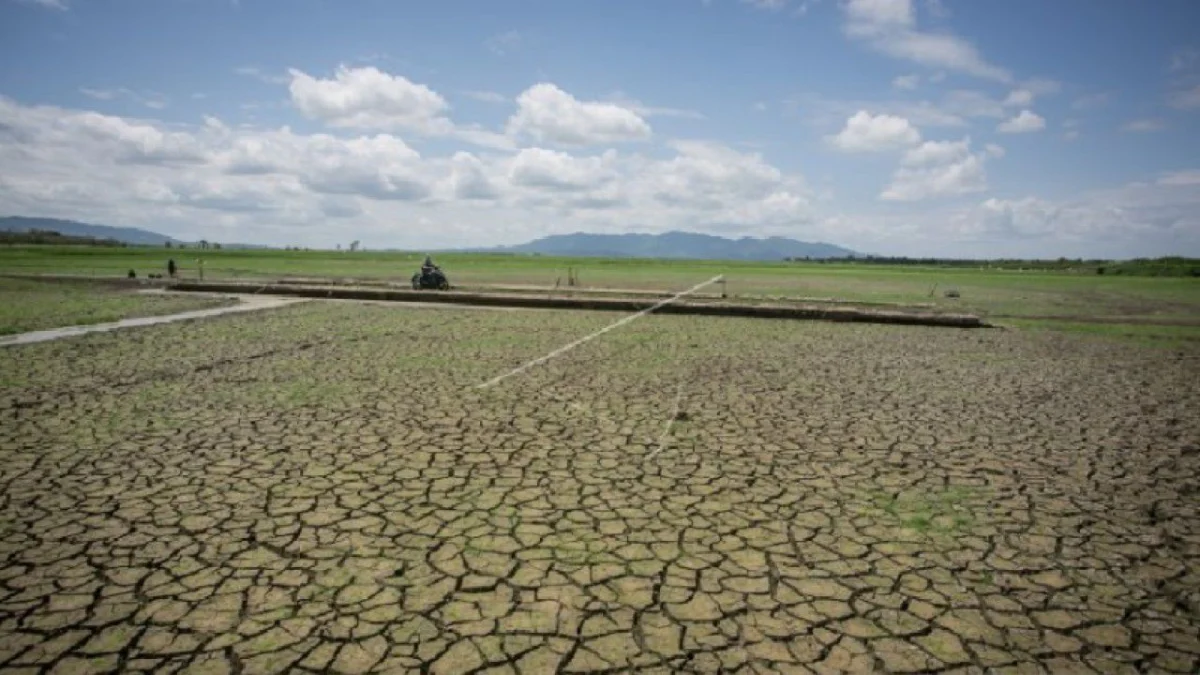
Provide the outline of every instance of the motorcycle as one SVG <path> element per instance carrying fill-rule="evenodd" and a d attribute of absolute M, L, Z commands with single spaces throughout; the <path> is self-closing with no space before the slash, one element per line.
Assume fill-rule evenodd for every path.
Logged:
<path fill-rule="evenodd" d="M 414 290 L 424 290 L 428 289 L 441 290 L 450 290 L 450 285 L 448 279 L 444 273 L 437 267 L 427 271 L 423 270 L 414 274 L 412 278 L 412 286 Z"/>

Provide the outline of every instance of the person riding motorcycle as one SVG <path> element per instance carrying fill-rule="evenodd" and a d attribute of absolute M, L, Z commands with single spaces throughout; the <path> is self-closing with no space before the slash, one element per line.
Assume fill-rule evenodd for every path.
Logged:
<path fill-rule="evenodd" d="M 421 267 L 421 277 L 424 279 L 430 279 L 435 272 L 440 272 L 440 267 L 433 262 L 431 256 L 427 255 Z"/>

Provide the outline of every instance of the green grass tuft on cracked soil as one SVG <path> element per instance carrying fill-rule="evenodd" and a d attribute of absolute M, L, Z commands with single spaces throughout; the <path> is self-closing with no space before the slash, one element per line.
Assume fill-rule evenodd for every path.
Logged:
<path fill-rule="evenodd" d="M 985 508 L 980 504 L 986 494 L 976 488 L 954 487 L 939 491 L 925 490 L 906 491 L 897 494 L 876 492 L 869 495 L 869 499 L 874 508 L 886 515 L 895 524 L 902 528 L 920 533 L 939 535 L 954 535 L 968 532 L 977 519 L 973 509 Z"/>

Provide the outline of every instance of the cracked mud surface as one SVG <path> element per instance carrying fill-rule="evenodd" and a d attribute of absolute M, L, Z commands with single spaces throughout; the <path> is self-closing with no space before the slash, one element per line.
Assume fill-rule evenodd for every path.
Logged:
<path fill-rule="evenodd" d="M 1051 335 L 688 317 L 647 317 L 484 391 L 471 387 L 612 322 L 606 313 L 462 312 L 314 303 L 270 312 L 12 348 L 0 360 L 0 668 L 7 672 L 494 672 L 1195 672 L 1200 654 L 1200 351 L 1152 349 Z"/>

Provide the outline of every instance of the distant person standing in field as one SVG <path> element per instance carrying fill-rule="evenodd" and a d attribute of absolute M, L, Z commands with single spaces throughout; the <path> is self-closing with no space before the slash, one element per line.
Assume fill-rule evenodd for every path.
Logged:
<path fill-rule="evenodd" d="M 175 262 L 173 258 L 168 260 L 167 267 L 169 277 L 174 278 L 176 277 L 177 267 Z"/>

